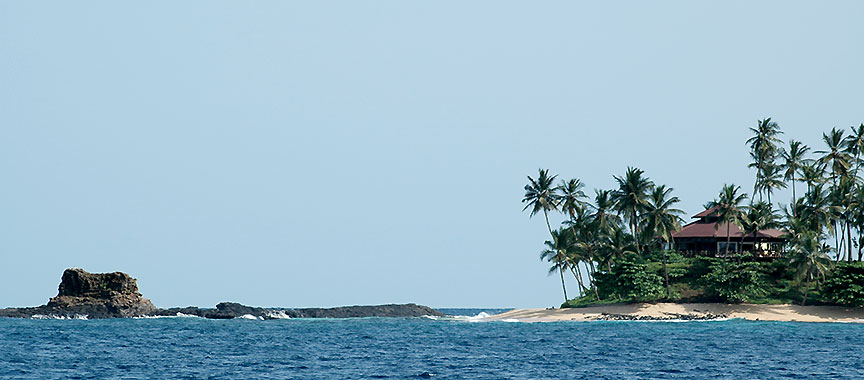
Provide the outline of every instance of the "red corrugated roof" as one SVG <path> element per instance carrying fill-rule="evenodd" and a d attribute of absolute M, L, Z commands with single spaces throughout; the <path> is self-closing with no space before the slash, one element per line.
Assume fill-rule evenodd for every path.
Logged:
<path fill-rule="evenodd" d="M 727 223 L 709 223 L 698 221 L 687 225 L 677 232 L 673 234 L 673 238 L 698 238 L 702 237 L 709 238 L 727 238 Z M 783 236 L 785 232 L 775 229 L 767 229 L 759 232 L 757 236 L 763 238 L 778 238 Z M 733 238 L 741 238 L 743 234 L 740 228 L 733 223 L 729 228 L 729 235 Z M 749 234 L 746 236 L 753 236 Z"/>

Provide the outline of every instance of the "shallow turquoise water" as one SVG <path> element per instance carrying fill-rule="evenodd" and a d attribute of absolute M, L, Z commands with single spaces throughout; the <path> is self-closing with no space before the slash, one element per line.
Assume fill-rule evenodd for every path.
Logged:
<path fill-rule="evenodd" d="M 135 379 L 160 378 L 207 379 L 350 379 L 385 378 L 496 379 L 551 378 L 618 379 L 864 379 L 864 361 L 860 352 L 864 338 L 864 325 L 730 321 L 716 322 L 635 322 L 475 323 L 418 318 L 414 319 L 277 320 L 269 321 L 180 318 L 111 320 L 29 320 L 0 318 L 0 379 Z"/>

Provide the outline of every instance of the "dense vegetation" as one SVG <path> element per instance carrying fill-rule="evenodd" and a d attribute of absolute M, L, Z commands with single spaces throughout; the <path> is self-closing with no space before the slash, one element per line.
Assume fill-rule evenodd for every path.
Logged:
<path fill-rule="evenodd" d="M 767 117 L 750 130 L 754 134 L 747 142 L 752 160 L 748 167 L 756 171 L 753 192 L 749 195 L 733 184 L 724 185 L 715 199 L 705 203 L 706 208 L 716 207 L 715 215 L 727 229 L 725 251 L 717 257 L 684 257 L 676 251 L 673 234 L 681 228 L 683 211 L 675 208 L 679 200 L 670 187 L 652 182 L 641 169 L 631 167 L 621 176 L 613 176 L 619 187 L 607 190 L 597 189 L 589 198 L 580 179 L 560 180 L 541 168 L 535 178 L 529 176 L 522 201 L 530 215 L 543 214 L 550 237 L 540 258 L 551 263 L 549 273 L 560 277 L 566 307 L 608 302 L 653 301 L 659 300 L 770 303 L 825 303 L 864 306 L 864 266 L 861 262 L 864 245 L 864 184 L 860 171 L 864 146 L 864 124 L 851 128 L 850 135 L 836 128 L 822 135 L 825 147 L 810 158 L 811 148 L 794 139 L 784 145 L 778 124 Z M 756 252 L 729 252 L 729 228 L 733 224 L 755 239 L 760 230 L 781 228 L 789 239 L 781 258 L 770 261 L 757 260 Z M 792 198 L 786 206 L 775 205 L 771 196 L 777 189 L 792 188 Z M 573 275 L 578 286 L 578 296 L 572 299 L 568 296 L 565 281 L 566 275 Z M 554 229 L 549 220 L 549 213 L 562 213 L 567 219 Z M 802 181 L 806 189 L 799 198 L 795 186 Z"/>

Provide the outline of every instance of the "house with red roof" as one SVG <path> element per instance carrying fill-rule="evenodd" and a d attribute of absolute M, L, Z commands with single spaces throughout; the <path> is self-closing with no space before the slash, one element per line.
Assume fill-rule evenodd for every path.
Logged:
<path fill-rule="evenodd" d="M 780 257 L 788 241 L 785 232 L 777 229 L 768 229 L 759 231 L 756 235 L 750 234 L 745 235 L 741 229 L 735 224 L 728 225 L 728 236 L 727 232 L 727 223 L 720 223 L 716 214 L 717 208 L 713 207 L 693 216 L 697 220 L 686 225 L 672 235 L 677 250 L 686 255 L 703 255 L 712 256 L 723 255 L 726 251 L 727 240 L 729 243 L 729 253 L 749 252 L 756 256 L 763 257 Z"/>

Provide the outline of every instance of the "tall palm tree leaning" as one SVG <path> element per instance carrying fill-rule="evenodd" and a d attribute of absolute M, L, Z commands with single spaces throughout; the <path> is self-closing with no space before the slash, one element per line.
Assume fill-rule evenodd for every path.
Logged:
<path fill-rule="evenodd" d="M 548 216 L 548 212 L 558 210 L 560 202 L 559 187 L 553 185 L 557 175 L 549 176 L 547 169 L 539 169 L 538 177 L 536 180 L 528 176 L 529 183 L 524 188 L 525 194 L 522 200 L 526 205 L 523 210 L 531 209 L 529 217 L 532 217 L 539 212 L 543 212 L 549 233 L 555 238 Z"/>
<path fill-rule="evenodd" d="M 747 198 L 747 193 L 738 193 L 740 186 L 732 185 L 724 185 L 717 200 L 710 203 L 712 206 L 717 208 L 715 214 L 718 218 L 718 223 L 714 225 L 716 230 L 722 223 L 726 223 L 727 243 L 725 249 L 725 255 L 728 255 L 731 242 L 731 224 L 739 225 L 744 208 L 742 204 Z"/>
<path fill-rule="evenodd" d="M 552 263 L 548 273 L 550 275 L 556 271 L 559 271 L 564 297 L 565 304 L 568 300 L 564 277 L 564 272 L 569 266 L 568 252 L 572 246 L 572 242 L 569 234 L 563 233 L 561 230 L 551 231 L 552 241 L 547 240 L 544 243 L 547 248 L 541 252 L 541 260 L 545 260 Z"/>
<path fill-rule="evenodd" d="M 641 254 L 639 242 L 640 238 L 638 234 L 639 230 L 639 220 L 647 204 L 647 194 L 653 184 L 649 179 L 643 176 L 644 171 L 633 167 L 629 167 L 623 177 L 613 176 L 618 183 L 619 187 L 613 194 L 616 209 L 620 211 L 629 225 L 635 241 L 637 254 Z"/>
<path fill-rule="evenodd" d="M 793 140 L 789 140 L 789 149 L 781 149 L 781 156 L 783 160 L 782 168 L 785 170 L 784 175 L 784 180 L 790 180 L 793 194 L 793 202 L 797 199 L 795 190 L 796 173 L 801 171 L 806 159 L 805 155 L 811 149 L 799 141 Z"/>
<path fill-rule="evenodd" d="M 674 244 L 674 240 L 673 233 L 680 229 L 682 218 L 679 216 L 684 213 L 682 210 L 674 208 L 675 204 L 680 202 L 679 198 L 670 195 L 673 190 L 672 188 L 667 188 L 664 184 L 653 188 L 646 208 L 647 230 L 653 232 L 654 236 L 658 236 L 665 242 Z M 663 267 L 667 293 L 667 299 L 671 299 L 671 291 L 669 280 L 667 265 L 667 253 L 664 246 L 663 253 Z"/>

